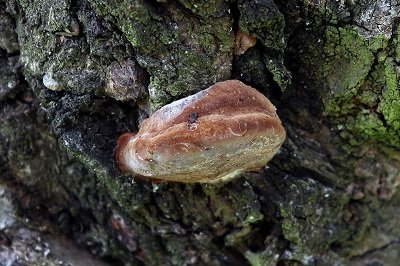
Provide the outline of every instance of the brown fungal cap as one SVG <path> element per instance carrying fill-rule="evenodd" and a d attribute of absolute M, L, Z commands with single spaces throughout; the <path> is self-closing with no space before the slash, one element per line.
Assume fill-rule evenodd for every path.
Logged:
<path fill-rule="evenodd" d="M 255 170 L 265 166 L 278 150 L 285 138 L 285 131 L 276 113 L 275 107 L 263 94 L 237 80 L 230 80 L 217 83 L 205 90 L 167 105 L 160 109 L 143 122 L 139 131 L 136 135 L 123 134 L 119 139 L 116 152 L 116 160 L 121 170 L 144 177 L 155 178 L 163 180 L 193 183 L 198 182 L 215 182 L 232 178 L 238 173 L 248 170 Z"/>

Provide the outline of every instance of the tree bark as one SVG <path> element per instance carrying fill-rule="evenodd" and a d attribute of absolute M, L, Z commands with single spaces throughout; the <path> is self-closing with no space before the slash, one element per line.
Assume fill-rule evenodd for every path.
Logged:
<path fill-rule="evenodd" d="M 167 0 L 104 1 L 98 0 L 0 0 L 0 265 L 15 265 L 185 265 L 397 265 L 400 254 L 399 194 L 400 172 L 400 65 L 399 22 L 400 2 L 396 0 L 367 1 L 265 0 L 227 0 L 205 1 Z M 121 174 L 114 161 L 114 150 L 119 134 L 137 131 L 141 121 L 163 105 L 192 94 L 226 79 L 238 79 L 264 93 L 275 105 L 287 133 L 287 138 L 280 151 L 262 172 L 244 174 L 229 182 L 214 184 L 153 183 Z"/>

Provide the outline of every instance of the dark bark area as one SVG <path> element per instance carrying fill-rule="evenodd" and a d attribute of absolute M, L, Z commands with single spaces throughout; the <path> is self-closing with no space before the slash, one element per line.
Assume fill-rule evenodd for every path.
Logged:
<path fill-rule="evenodd" d="M 0 265 L 305 265 L 398 265 L 400 236 L 399 215 L 400 150 L 399 21 L 400 4 L 397 0 L 319 1 L 294 0 L 224 1 L 148 0 L 126 1 L 74 0 L 52 1 L 0 0 Z M 274 103 L 287 132 L 287 139 L 279 152 L 261 173 L 245 173 L 228 183 L 204 184 L 153 183 L 123 175 L 115 165 L 114 150 L 119 134 L 137 131 L 141 121 L 161 106 L 204 89 L 218 81 L 238 79 L 262 92 Z M 258 39 L 253 47 L 243 46 L 242 38 Z"/>

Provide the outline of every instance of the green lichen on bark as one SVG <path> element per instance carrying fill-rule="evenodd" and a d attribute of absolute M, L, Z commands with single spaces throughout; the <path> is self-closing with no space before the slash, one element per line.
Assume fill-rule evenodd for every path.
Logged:
<path fill-rule="evenodd" d="M 399 71 L 390 57 L 386 57 L 377 65 L 372 76 L 372 82 L 368 88 L 367 93 L 362 94 L 360 100 L 366 102 L 367 108 L 362 109 L 356 117 L 354 127 L 355 131 L 365 136 L 370 139 L 392 145 L 396 147 L 400 147 L 400 139 L 398 133 L 400 129 L 400 93 L 398 81 L 398 75 Z"/>
<path fill-rule="evenodd" d="M 361 143 L 362 139 L 376 141 L 399 147 L 400 139 L 397 133 L 399 129 L 399 106 L 398 99 L 399 93 L 398 70 L 395 66 L 391 57 L 386 52 L 389 40 L 380 35 L 374 38 L 366 38 L 353 28 L 349 27 L 338 27 L 328 26 L 325 30 L 325 39 L 318 39 L 321 48 L 314 50 L 323 52 L 323 59 L 317 59 L 317 53 L 314 58 L 304 59 L 319 62 L 311 64 L 315 72 L 315 80 L 325 94 L 321 95 L 324 104 L 326 115 L 331 118 L 338 126 L 339 130 L 349 130 L 362 138 L 348 140 L 353 144 Z M 341 136 L 349 136 L 342 131 Z"/>
<path fill-rule="evenodd" d="M 151 76 L 150 80 L 149 91 L 152 109 L 156 109 L 164 105 L 174 97 L 190 94 L 215 82 L 229 78 L 233 53 L 234 37 L 232 27 L 232 21 L 228 13 L 228 5 L 223 1 L 209 1 L 198 5 L 182 1 L 182 3 L 174 2 L 159 3 L 155 4 L 147 1 L 138 1 L 133 4 L 126 2 L 116 4 L 100 2 L 95 0 L 90 0 L 91 4 L 99 14 L 106 17 L 120 28 L 135 49 L 138 62 L 147 69 Z"/>
<path fill-rule="evenodd" d="M 274 81 L 283 92 L 290 83 L 291 75 L 285 66 L 283 53 L 287 43 L 285 32 L 285 18 L 273 0 L 263 0 L 261 1 L 238 1 L 238 10 L 240 14 L 239 19 L 239 26 L 240 30 L 244 31 L 253 36 L 257 37 L 258 42 L 261 42 L 264 48 L 263 61 L 264 65 L 272 75 Z"/>
<path fill-rule="evenodd" d="M 392 217 L 397 217 L 399 170 L 399 97 L 398 72 L 399 53 L 398 37 L 386 30 L 396 9 L 386 14 L 388 1 L 289 1 L 189 1 L 185 0 L 131 1 L 28 1 L 6 0 L 7 14 L 0 13 L 0 27 L 11 25 L 16 31 L 0 31 L 0 106 L 4 106 L 0 114 L 0 156 L 1 177 L 12 174 L 22 183 L 56 200 L 52 203 L 46 200 L 39 202 L 57 214 L 65 207 L 66 216 L 84 226 L 85 232 L 72 231 L 80 237 L 77 241 L 99 255 L 127 262 L 150 265 L 235 265 L 312 264 L 330 265 L 348 260 L 350 256 L 367 256 L 398 240 L 399 229 Z M 266 170 L 259 174 L 248 174 L 222 185 L 151 184 L 122 174 L 115 166 L 113 149 L 120 134 L 135 131 L 146 114 L 138 108 L 147 104 L 146 89 L 150 92 L 151 105 L 153 109 L 204 88 L 216 81 L 233 77 L 241 79 L 268 95 L 277 108 L 288 134 L 285 144 Z M 233 57 L 234 31 L 239 29 L 258 37 L 258 43 L 242 55 Z M 40 103 L 41 121 L 25 117 L 31 110 L 30 101 L 36 96 Z M 18 86 L 26 78 L 35 95 L 19 95 L 29 85 Z M 44 81 L 56 82 L 64 89 L 60 92 L 51 91 Z M 50 128 L 36 126 L 50 124 L 56 135 L 47 134 Z M 144 80 L 130 79 L 131 75 L 141 76 Z M 67 221 L 59 227 L 71 228 Z M 64 149 L 75 161 L 66 158 Z M 141 71 L 138 62 L 149 72 Z M 138 80 L 140 87 L 131 86 Z M 235 72 L 231 73 L 232 60 Z"/>
<path fill-rule="evenodd" d="M 330 25 L 323 28 L 326 37 L 319 39 L 324 55 L 324 60 L 318 60 L 316 56 L 312 59 L 320 64 L 312 66 L 318 73 L 315 78 L 319 86 L 323 87 L 325 95 L 322 96 L 327 114 L 341 130 L 341 136 L 349 135 L 343 131 L 349 130 L 361 138 L 353 138 L 348 141 L 354 145 L 359 145 L 364 141 L 376 141 L 396 147 L 400 146 L 400 140 L 397 133 L 399 129 L 398 96 L 399 91 L 398 76 L 399 71 L 393 62 L 398 54 L 397 35 L 393 35 L 394 29 L 391 23 L 395 13 L 387 10 L 397 10 L 390 1 L 369 3 L 361 0 L 350 3 L 343 4 L 338 1 L 325 3 L 321 5 L 315 1 L 303 1 L 308 24 L 310 28 L 326 24 Z M 354 21 L 360 27 L 351 25 L 344 26 L 339 23 L 342 21 Z M 371 17 L 375 19 L 366 19 Z"/>
<path fill-rule="evenodd" d="M 108 215 L 105 206 L 112 206 L 111 200 L 94 175 L 88 172 L 87 168 L 68 157 L 64 150 L 60 149 L 56 138 L 49 128 L 43 110 L 38 112 L 38 102 L 32 98 L 32 92 L 26 88 L 15 88 L 20 92 L 16 97 L 20 100 L 15 102 L 5 101 L 0 103 L 0 144 L 2 160 L 0 160 L 0 179 L 5 180 L 10 179 L 19 184 L 19 191 L 34 208 L 28 207 L 29 210 L 23 212 L 24 219 L 38 221 L 48 215 L 54 218 L 60 231 L 71 235 L 75 240 L 83 245 L 93 245 L 94 250 L 101 256 L 121 256 L 126 258 L 130 257 L 111 236 L 110 227 L 99 230 L 95 228 L 89 228 L 90 223 L 97 223 L 106 219 Z M 78 237 L 70 222 L 76 219 L 81 219 L 82 228 L 88 226 L 84 233 Z M 90 208 L 95 204 L 97 210 Z M 96 245 L 103 246 L 99 250 Z"/>
<path fill-rule="evenodd" d="M 15 25 L 13 20 L 10 15 L 1 10 L 0 11 L 0 49 L 3 49 L 7 51 L 7 53 L 17 53 L 19 50 L 19 46 L 17 38 L 17 35 L 15 31 Z"/>
<path fill-rule="evenodd" d="M 342 194 L 314 182 L 295 181 L 290 187 L 290 198 L 281 204 L 280 213 L 283 219 L 282 224 L 282 229 L 284 237 L 297 246 L 297 252 L 299 256 L 309 254 L 309 255 L 329 250 L 331 244 L 337 242 L 343 242 L 349 235 L 348 229 L 342 218 L 344 206 L 348 203 L 348 198 L 346 194 Z"/>
<path fill-rule="evenodd" d="M 274 251 L 266 251 L 262 252 L 248 252 L 246 253 L 246 257 L 249 262 L 251 265 L 252 266 L 256 266 L 275 265 L 278 261 L 278 259 Z"/>
<path fill-rule="evenodd" d="M 368 74 L 374 62 L 374 57 L 373 52 L 363 38 L 353 28 L 340 28 L 328 27 L 326 30 L 326 37 L 324 49 L 325 58 L 320 67 L 320 74 L 324 79 L 329 97 L 324 97 L 325 104 L 327 113 L 332 116 L 340 115 L 348 113 L 353 106 L 352 97 L 357 94 L 358 88 L 362 85 Z"/>
<path fill-rule="evenodd" d="M 249 1 L 239 1 L 238 6 L 240 14 L 239 23 L 239 27 L 244 31 L 249 33 L 262 42 L 265 47 L 278 50 L 284 50 L 286 43 L 284 32 L 285 26 L 285 17 L 280 11 L 277 5 L 271 0 L 262 0 L 257 2 Z"/>
<path fill-rule="evenodd" d="M 392 59 L 388 57 L 384 62 L 384 68 L 385 86 L 382 93 L 381 100 L 378 107 L 380 112 L 382 113 L 387 124 L 388 130 L 388 135 L 392 135 L 394 139 L 397 134 L 398 139 L 399 138 L 398 134 L 400 131 L 400 91 L 399 76 L 400 70 L 394 63 Z M 398 145 L 400 145 L 400 138 L 398 140 Z"/>
<path fill-rule="evenodd" d="M 146 73 L 133 61 L 132 48 L 126 44 L 124 37 L 117 33 L 112 31 L 112 26 L 99 21 L 87 3 L 83 3 L 79 7 L 68 1 L 58 1 L 54 6 L 53 1 L 44 0 L 35 2 L 25 1 L 21 2 L 21 9 L 26 14 L 27 19 L 17 19 L 19 43 L 21 47 L 20 61 L 26 71 L 32 76 L 40 81 L 38 85 L 42 84 L 49 89 L 56 90 L 65 90 L 78 94 L 93 94 L 99 96 L 107 95 L 120 100 L 136 100 L 145 96 L 145 89 L 147 81 Z M 110 89 L 116 86 L 120 88 L 122 93 Z M 130 77 L 126 77 L 122 74 L 116 75 L 116 73 L 124 73 L 129 72 Z M 135 80 L 135 85 L 130 81 Z"/>
<path fill-rule="evenodd" d="M 326 78 L 326 83 L 333 97 L 324 98 L 327 114 L 334 117 L 343 116 L 348 116 L 348 129 L 354 129 L 356 133 L 368 139 L 390 144 L 399 147 L 400 139 L 397 133 L 400 129 L 399 96 L 398 70 L 394 65 L 393 60 L 383 51 L 387 46 L 388 40 L 381 37 L 368 40 L 359 35 L 355 30 L 332 29 L 327 34 L 325 49 L 328 58 L 332 56 L 338 60 L 328 60 L 336 63 L 323 65 L 323 72 L 332 74 Z"/>

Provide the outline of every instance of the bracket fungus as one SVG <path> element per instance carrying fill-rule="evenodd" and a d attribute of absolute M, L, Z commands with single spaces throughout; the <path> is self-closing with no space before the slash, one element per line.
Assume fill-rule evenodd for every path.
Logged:
<path fill-rule="evenodd" d="M 245 171 L 255 171 L 263 167 L 276 153 L 284 141 L 286 134 L 273 104 L 261 93 L 237 80 L 227 80 L 216 84 L 202 91 L 164 106 L 143 122 L 137 134 L 125 133 L 119 137 L 116 150 L 116 161 L 119 167 L 123 172 L 150 179 L 191 183 L 212 183 L 230 179 Z"/>

